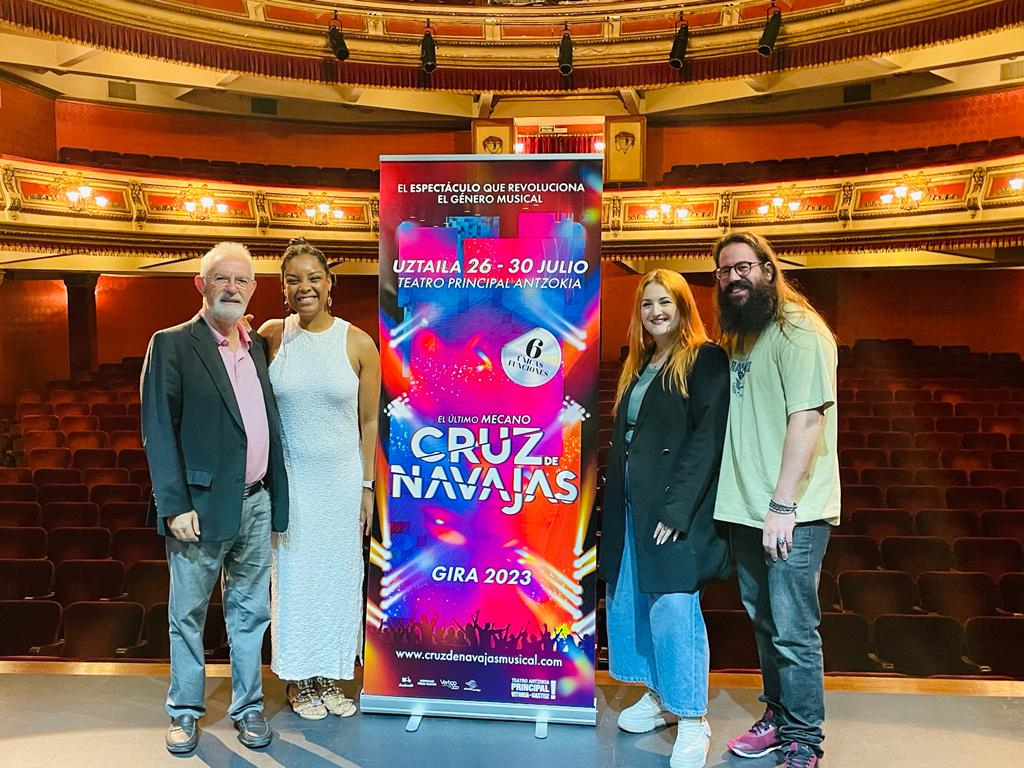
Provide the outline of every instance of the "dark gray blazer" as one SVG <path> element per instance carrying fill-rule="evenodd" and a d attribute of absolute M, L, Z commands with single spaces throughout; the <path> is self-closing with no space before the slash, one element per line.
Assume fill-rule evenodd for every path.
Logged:
<path fill-rule="evenodd" d="M 628 452 L 624 440 L 627 405 L 635 382 L 627 389 L 617 410 L 611 448 L 608 455 L 602 513 L 602 524 L 599 575 L 613 585 L 619 573 L 624 543 L 627 497 L 631 505 L 640 591 L 645 593 L 694 592 L 709 581 L 727 578 L 730 571 L 728 546 L 713 520 L 719 472 L 728 416 L 730 393 L 729 362 L 725 351 L 710 342 L 701 348 L 687 380 L 688 398 L 665 386 L 660 375 L 650 384 L 643 399 Z M 652 538 L 658 521 L 682 532 L 680 539 L 657 546 Z"/>
<path fill-rule="evenodd" d="M 247 445 L 240 409 L 211 330 L 199 314 L 192 319 L 178 326 L 159 331 L 152 337 L 145 359 L 141 381 L 141 422 L 143 439 L 153 487 L 149 513 L 159 533 L 166 535 L 165 519 L 195 509 L 200 519 L 201 541 L 228 541 L 236 535 L 241 521 Z M 270 437 L 270 453 L 265 481 L 272 500 L 272 530 L 285 531 L 288 520 L 288 486 L 282 450 L 280 416 L 268 376 L 266 340 L 252 332 L 250 352 L 264 393 Z"/>

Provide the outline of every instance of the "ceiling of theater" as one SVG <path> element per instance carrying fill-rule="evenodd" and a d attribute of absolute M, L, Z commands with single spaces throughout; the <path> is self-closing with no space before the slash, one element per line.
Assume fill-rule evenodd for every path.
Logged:
<path fill-rule="evenodd" d="M 682 3 L 653 0 L 594 1 L 504 0 L 449 2 L 320 2 L 316 0 L 63 0 L 9 0 L 0 18 L 0 70 L 68 98 L 122 104 L 110 83 L 133 83 L 137 106 L 236 114 L 252 113 L 252 96 L 274 99 L 278 118 L 357 124 L 464 126 L 473 118 L 644 114 L 655 124 L 724 116 L 828 109 L 843 105 L 846 86 L 869 83 L 874 103 L 1010 86 L 1024 78 L 1005 65 L 1021 53 L 1019 17 L 1001 24 L 999 14 L 1009 0 L 777 0 L 785 18 L 775 55 L 767 60 L 753 53 L 769 4 L 761 0 L 697 0 Z M 669 68 L 667 57 L 681 8 L 691 32 L 685 69 Z M 419 71 L 419 42 L 428 17 L 437 43 L 438 70 L 429 78 Z M 337 10 L 352 56 L 340 64 L 326 46 L 325 28 Z M 557 43 L 566 23 L 574 39 L 576 73 L 565 79 L 557 73 Z M 971 22 L 987 12 L 994 19 L 979 27 Z M 923 48 L 923 29 L 937 38 Z"/>

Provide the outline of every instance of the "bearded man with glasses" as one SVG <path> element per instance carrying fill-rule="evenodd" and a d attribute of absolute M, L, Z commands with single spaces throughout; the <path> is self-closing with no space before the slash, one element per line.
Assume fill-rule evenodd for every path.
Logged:
<path fill-rule="evenodd" d="M 817 585 L 831 527 L 840 523 L 840 484 L 837 451 L 837 349 L 834 334 L 805 297 L 786 280 L 777 256 L 767 241 L 752 233 L 737 232 L 726 235 L 713 247 L 721 344 L 730 357 L 731 383 L 729 418 L 714 517 L 728 524 L 742 598 L 752 621 L 761 664 L 765 713 L 749 730 L 728 742 L 729 750 L 740 757 L 759 757 L 778 750 L 787 768 L 818 768 L 823 752 L 824 693 Z"/>

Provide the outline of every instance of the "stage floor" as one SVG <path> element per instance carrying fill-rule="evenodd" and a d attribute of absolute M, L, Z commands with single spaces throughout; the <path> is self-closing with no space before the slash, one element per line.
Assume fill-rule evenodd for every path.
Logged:
<path fill-rule="evenodd" d="M 194 765 L 215 768 L 406 768 L 566 768 L 666 768 L 675 733 L 673 728 L 645 735 L 620 734 L 615 724 L 617 713 L 640 697 L 640 688 L 607 684 L 600 685 L 598 727 L 551 725 L 547 740 L 536 740 L 532 724 L 425 718 L 417 733 L 405 733 L 405 717 L 358 714 L 352 718 L 305 722 L 283 706 L 284 686 L 270 675 L 266 680 L 267 708 L 277 735 L 269 748 L 255 753 L 239 745 L 226 713 L 231 681 L 222 677 L 208 679 L 208 710 L 197 751 L 191 757 L 171 757 L 164 748 L 166 677 L 159 674 L 62 674 L 0 673 L 0 765 L 4 768 L 139 768 Z M 828 768 L 948 768 L 981 765 L 998 768 L 1024 765 L 1024 697 L 828 691 L 826 757 L 822 765 Z M 747 768 L 770 768 L 774 759 L 746 760 L 726 756 L 725 741 L 762 714 L 755 689 L 729 686 L 712 688 L 710 710 L 713 738 L 708 768 L 743 765 Z"/>

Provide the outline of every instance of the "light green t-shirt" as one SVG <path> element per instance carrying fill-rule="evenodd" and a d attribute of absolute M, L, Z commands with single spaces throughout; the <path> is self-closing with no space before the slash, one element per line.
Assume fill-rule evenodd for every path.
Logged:
<path fill-rule="evenodd" d="M 825 420 L 809 473 L 797 494 L 797 522 L 823 520 L 837 526 L 840 518 L 840 483 L 837 446 L 837 349 L 834 337 L 820 318 L 795 304 L 788 304 L 785 308 L 790 321 L 783 326 L 773 322 L 762 332 L 747 356 L 738 356 L 730 360 L 731 386 L 729 417 L 718 488 L 715 519 L 761 528 L 778 479 L 788 418 L 792 413 L 824 407 Z"/>

